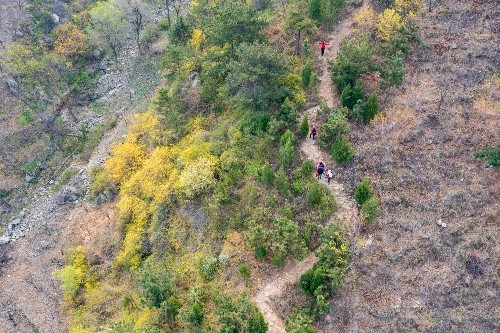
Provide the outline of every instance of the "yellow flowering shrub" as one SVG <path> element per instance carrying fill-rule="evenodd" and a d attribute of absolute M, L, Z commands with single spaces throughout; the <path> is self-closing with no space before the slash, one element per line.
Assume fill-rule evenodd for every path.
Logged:
<path fill-rule="evenodd" d="M 401 15 L 403 17 L 415 17 L 418 12 L 420 8 L 420 4 L 421 0 L 395 0 L 393 7 L 394 7 L 395 11 Z"/>
<path fill-rule="evenodd" d="M 178 183 L 178 189 L 183 197 L 190 199 L 207 192 L 215 187 L 216 184 L 215 173 L 218 163 L 218 161 L 216 157 L 212 155 L 205 155 L 207 156 L 202 156 L 187 165 L 180 175 Z"/>
<path fill-rule="evenodd" d="M 196 50 L 199 50 L 204 39 L 203 31 L 200 29 L 193 29 L 192 36 L 189 42 Z"/>
<path fill-rule="evenodd" d="M 105 162 L 105 167 L 108 172 L 110 177 L 115 181 L 119 183 L 125 180 L 141 166 L 146 157 L 146 151 L 145 146 L 128 140 L 113 147 L 113 155 Z"/>
<path fill-rule="evenodd" d="M 381 40 L 387 42 L 397 35 L 400 30 L 403 26 L 403 22 L 401 17 L 394 9 L 386 8 L 384 12 L 378 15 L 377 22 L 377 37 Z"/>
<path fill-rule="evenodd" d="M 376 15 L 375 10 L 371 7 L 366 7 L 368 8 L 363 8 L 358 11 L 354 18 L 355 21 L 359 30 L 363 32 L 367 32 L 372 31 L 372 30 L 375 26 L 376 20 Z"/>
<path fill-rule="evenodd" d="M 69 57 L 77 55 L 81 55 L 85 53 L 88 48 L 88 42 L 87 37 L 84 32 L 72 23 L 64 23 L 58 27 L 55 31 L 56 37 L 54 44 L 54 51 L 58 54 Z"/>

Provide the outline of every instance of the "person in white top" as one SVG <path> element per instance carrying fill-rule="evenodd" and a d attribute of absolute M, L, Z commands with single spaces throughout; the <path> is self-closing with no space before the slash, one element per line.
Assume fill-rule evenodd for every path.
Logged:
<path fill-rule="evenodd" d="M 329 169 L 327 172 L 326 177 L 327 175 L 327 181 L 329 186 L 332 176 L 333 178 L 333 174 L 331 170 Z"/>

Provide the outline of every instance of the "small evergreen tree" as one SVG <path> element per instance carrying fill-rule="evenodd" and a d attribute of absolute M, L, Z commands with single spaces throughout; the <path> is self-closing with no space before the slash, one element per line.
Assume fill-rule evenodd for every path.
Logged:
<path fill-rule="evenodd" d="M 353 104 L 352 101 L 352 90 L 351 85 L 350 83 L 346 85 L 342 91 L 341 96 L 341 102 L 343 107 L 348 107 L 346 108 L 352 109 Z"/>
<path fill-rule="evenodd" d="M 309 17 L 312 19 L 316 20 L 320 20 L 321 18 L 321 0 L 311 0 L 309 4 Z"/>
<path fill-rule="evenodd" d="M 295 111 L 295 107 L 293 103 L 290 101 L 288 97 L 287 97 L 282 104 L 277 114 L 277 119 L 285 122 L 289 127 L 296 125 L 298 115 Z"/>
<path fill-rule="evenodd" d="M 322 187 L 321 185 L 315 182 L 311 186 L 309 190 L 306 195 L 306 198 L 308 203 L 311 208 L 314 208 L 320 205 L 323 196 Z"/>
<path fill-rule="evenodd" d="M 301 123 L 300 130 L 300 134 L 301 138 L 306 138 L 309 132 L 309 125 L 307 115 L 305 115 Z"/>
<path fill-rule="evenodd" d="M 372 93 L 372 94 L 367 101 L 365 105 L 364 120 L 368 124 L 375 116 L 378 112 L 378 99 L 376 93 Z"/>
<path fill-rule="evenodd" d="M 357 186 L 355 190 L 354 197 L 355 201 L 359 204 L 361 205 L 368 200 L 371 196 L 371 189 L 366 178 L 364 178 Z"/>
<path fill-rule="evenodd" d="M 309 59 L 312 57 L 311 49 L 310 47 L 308 38 L 305 38 L 303 42 L 303 54 L 304 58 Z"/>
<path fill-rule="evenodd" d="M 250 279 L 251 271 L 250 272 L 250 267 L 248 264 L 244 263 L 239 266 L 239 271 L 242 276 L 244 279 L 247 286 Z"/>
<path fill-rule="evenodd" d="M 356 104 L 358 100 L 363 100 L 364 98 L 364 93 L 361 80 L 357 80 L 355 85 L 352 89 L 351 98 L 352 107 L 351 108 Z"/>
<path fill-rule="evenodd" d="M 336 109 L 328 120 L 320 128 L 319 142 L 321 147 L 324 149 L 328 149 L 337 137 L 345 135 L 349 133 L 350 129 L 349 123 L 347 119 L 347 115 L 348 109 L 344 108 Z"/>
<path fill-rule="evenodd" d="M 267 164 L 263 166 L 260 173 L 260 179 L 262 183 L 263 183 L 265 187 L 270 187 L 273 183 L 275 176 L 274 172 L 270 165 L 268 164 Z"/>
<path fill-rule="evenodd" d="M 309 86 L 311 80 L 312 70 L 312 65 L 310 61 L 308 61 L 302 70 L 301 81 L 302 79 L 302 86 L 305 88 Z"/>
<path fill-rule="evenodd" d="M 308 160 L 305 160 L 302 164 L 300 171 L 303 177 L 309 177 L 313 171 L 314 170 L 314 166 L 312 162 Z"/>
<path fill-rule="evenodd" d="M 380 214 L 378 195 L 374 194 L 367 200 L 363 203 L 361 210 L 361 216 L 364 222 L 369 224 L 374 222 Z"/>
<path fill-rule="evenodd" d="M 191 35 L 190 28 L 186 23 L 182 16 L 180 16 L 173 26 L 172 30 L 170 32 L 170 38 L 172 42 L 178 44 L 182 44 L 186 43 L 189 39 Z"/>
<path fill-rule="evenodd" d="M 360 99 L 359 99 L 352 109 L 353 110 L 348 113 L 348 118 L 350 119 L 358 122 L 362 122 L 364 120 L 365 106 L 362 100 Z"/>
<path fill-rule="evenodd" d="M 348 163 L 353 156 L 354 154 L 347 137 L 338 137 L 335 141 L 332 146 L 332 157 L 335 162 L 339 164 L 344 164 Z"/>
<path fill-rule="evenodd" d="M 295 145 L 296 140 L 294 134 L 289 130 L 287 130 L 280 139 L 280 143 L 278 160 L 281 167 L 286 169 L 290 168 L 292 162 L 294 157 Z"/>
<path fill-rule="evenodd" d="M 395 55 L 389 58 L 384 66 L 381 71 L 382 80 L 380 84 L 381 89 L 385 90 L 393 86 L 398 87 L 403 83 L 403 79 L 407 72 L 404 67 L 404 55 L 399 50 Z"/>
<path fill-rule="evenodd" d="M 479 158 L 485 159 L 487 163 L 487 165 L 489 165 L 493 167 L 498 168 L 500 167 L 500 141 L 497 141 L 495 145 L 491 146 L 487 146 L 485 149 L 478 152 L 474 153 L 474 157 Z"/>

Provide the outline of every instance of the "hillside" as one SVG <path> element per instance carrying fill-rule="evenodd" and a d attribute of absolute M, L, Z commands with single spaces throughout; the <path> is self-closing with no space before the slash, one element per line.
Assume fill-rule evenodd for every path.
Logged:
<path fill-rule="evenodd" d="M 0 332 L 414 332 L 493 332 L 498 330 L 498 232 L 500 188 L 498 165 L 500 135 L 498 26 L 499 8 L 495 1 L 360 1 L 322 0 L 278 2 L 212 1 L 110 2 L 11 1 L 2 6 L 13 10 L 3 39 L 1 109 L 2 142 L 0 167 L 0 232 Z M 58 54 L 58 28 L 69 22 L 82 28 L 82 33 L 101 42 L 92 45 L 101 55 Z M 135 35 L 133 21 L 123 21 L 122 31 L 115 30 L 121 46 L 115 50 L 95 33 L 100 19 L 115 25 L 111 14 L 126 17 L 128 5 L 134 3 L 147 22 Z M 65 57 L 67 66 L 53 59 L 41 67 L 64 76 L 53 88 L 24 71 L 40 68 L 20 66 L 16 58 L 25 47 L 46 59 Z M 333 173 L 331 181 L 315 179 L 316 165 L 322 160 Z M 89 72 L 89 83 L 76 80 L 68 93 L 68 76 Z M 44 31 L 43 16 L 33 14 L 32 8 L 40 9 L 56 22 Z M 314 141 L 308 137 L 313 125 L 319 133 Z M 31 85 L 41 94 L 23 95 Z M 322 56 L 318 41 L 329 42 Z M 38 110 L 38 97 L 46 106 Z"/>

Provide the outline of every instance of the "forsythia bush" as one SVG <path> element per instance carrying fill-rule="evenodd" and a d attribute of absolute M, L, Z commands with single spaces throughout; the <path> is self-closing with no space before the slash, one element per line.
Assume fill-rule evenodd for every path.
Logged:
<path fill-rule="evenodd" d="M 377 37 L 381 40 L 387 42 L 393 39 L 400 31 L 403 26 L 403 21 L 401 16 L 393 9 L 387 8 L 384 12 L 378 15 L 377 21 Z"/>
<path fill-rule="evenodd" d="M 218 163 L 217 157 L 210 155 L 200 157 L 191 164 L 188 164 L 179 177 L 178 187 L 182 195 L 189 199 L 191 199 L 215 187 L 216 183 L 215 174 Z"/>
<path fill-rule="evenodd" d="M 159 119 L 151 112 L 135 115 L 132 119 L 125 142 L 114 147 L 112 157 L 106 161 L 106 169 L 113 180 L 119 183 L 130 177 L 133 173 L 139 169 L 146 158 L 147 152 L 151 150 L 158 144 L 161 139 L 161 135 Z"/>
<path fill-rule="evenodd" d="M 72 23 L 64 23 L 57 28 L 55 32 L 56 36 L 56 40 L 54 44 L 54 51 L 58 54 L 69 57 L 77 55 L 81 55 L 85 53 L 88 48 L 88 41 L 86 36 L 84 32 L 80 30 L 77 26 Z"/>
<path fill-rule="evenodd" d="M 376 15 L 375 10 L 371 7 L 366 7 L 368 8 L 363 8 L 359 10 L 354 19 L 357 25 L 362 32 L 368 32 L 372 30 L 372 29 L 375 25 L 376 19 Z"/>
<path fill-rule="evenodd" d="M 204 39 L 203 31 L 200 29 L 193 29 L 192 36 L 189 42 L 196 50 L 199 50 Z"/>
<path fill-rule="evenodd" d="M 89 264 L 86 258 L 85 249 L 81 246 L 79 246 L 70 253 L 66 266 L 60 269 L 57 269 L 51 274 L 61 281 L 62 285 L 62 290 L 66 300 L 73 301 L 77 295 L 81 287 L 85 284 L 89 269 Z"/>

